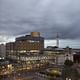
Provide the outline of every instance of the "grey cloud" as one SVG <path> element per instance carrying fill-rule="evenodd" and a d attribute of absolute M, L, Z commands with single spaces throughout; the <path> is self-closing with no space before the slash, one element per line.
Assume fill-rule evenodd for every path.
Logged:
<path fill-rule="evenodd" d="M 80 1 L 78 0 L 0 0 L 0 1 L 2 5 L 0 5 L 0 32 L 4 32 L 9 35 L 9 34 L 15 36 L 23 34 L 26 34 L 32 31 L 38 31 L 42 32 L 43 36 L 47 38 L 55 38 L 57 31 L 60 35 L 60 38 L 67 39 L 73 39 L 80 38 L 80 29 L 79 25 L 80 27 L 80 21 L 79 23 L 80 19 Z"/>

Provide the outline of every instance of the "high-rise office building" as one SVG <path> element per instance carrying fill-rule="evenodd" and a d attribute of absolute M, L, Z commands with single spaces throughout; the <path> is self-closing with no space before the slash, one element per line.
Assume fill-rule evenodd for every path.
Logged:
<path fill-rule="evenodd" d="M 32 54 L 37 53 L 41 53 L 44 48 L 44 38 L 40 36 L 40 33 L 38 32 L 32 32 L 31 35 L 28 35 L 16 38 L 14 50 L 15 48 L 16 52 L 21 53 L 34 53 Z"/>
<path fill-rule="evenodd" d="M 31 32 L 31 35 L 29 35 L 18 37 L 16 38 L 15 42 L 10 42 L 6 44 L 6 53 L 7 55 L 20 53 L 24 53 L 29 55 L 32 54 L 37 54 L 42 53 L 42 52 L 44 48 L 44 38 L 40 36 L 40 33 L 38 32 Z"/>

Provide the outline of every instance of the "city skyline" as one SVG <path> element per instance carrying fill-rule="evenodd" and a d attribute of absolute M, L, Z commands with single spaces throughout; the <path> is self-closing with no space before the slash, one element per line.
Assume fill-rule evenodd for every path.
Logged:
<path fill-rule="evenodd" d="M 80 45 L 79 40 L 71 40 L 69 39 L 65 40 L 67 39 L 63 40 L 65 39 L 60 39 L 59 42 L 59 46 L 60 48 L 64 48 L 68 46 L 71 48 L 80 48 Z M 46 40 L 45 38 L 44 43 L 44 48 L 46 48 L 48 46 L 56 46 L 56 39 L 52 39 L 54 40 L 50 39 Z M 4 44 L 8 42 L 14 42 L 15 40 L 15 38 L 12 38 L 10 39 L 6 42 L 1 42 L 0 44 Z"/>

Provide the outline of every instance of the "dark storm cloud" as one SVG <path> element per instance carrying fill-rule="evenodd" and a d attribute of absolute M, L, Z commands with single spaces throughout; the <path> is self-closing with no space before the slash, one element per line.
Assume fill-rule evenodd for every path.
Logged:
<path fill-rule="evenodd" d="M 60 38 L 67 39 L 65 38 L 70 39 L 80 38 L 80 21 L 79 23 L 80 19 L 80 1 L 78 0 L 0 0 L 0 32 L 9 35 L 18 36 L 16 35 L 26 34 L 32 31 L 38 31 L 42 32 L 43 36 L 47 38 L 54 38 L 56 37 L 56 33 L 58 32 L 60 36 Z"/>

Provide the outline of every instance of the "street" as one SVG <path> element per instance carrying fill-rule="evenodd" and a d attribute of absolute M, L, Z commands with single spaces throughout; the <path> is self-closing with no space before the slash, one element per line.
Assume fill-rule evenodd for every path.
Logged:
<path fill-rule="evenodd" d="M 9 75 L 5 75 L 0 77 L 0 80 L 28 80 L 26 79 L 35 80 L 45 80 L 41 78 L 37 75 L 36 76 L 36 72 L 39 72 L 37 71 L 18 71 L 20 72 L 16 72 Z"/>
<path fill-rule="evenodd" d="M 48 80 L 48 77 L 46 77 L 43 75 L 39 75 L 39 72 L 44 71 L 47 69 L 45 68 L 46 69 L 42 68 L 44 69 L 32 70 L 28 71 L 26 70 L 16 71 L 11 74 L 6 75 L 2 76 L 1 76 L 0 80 Z M 61 78 L 57 78 L 56 80 L 63 80 Z"/>

